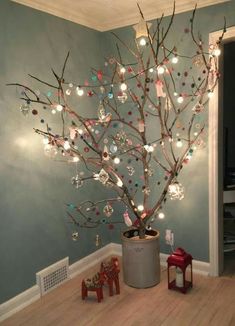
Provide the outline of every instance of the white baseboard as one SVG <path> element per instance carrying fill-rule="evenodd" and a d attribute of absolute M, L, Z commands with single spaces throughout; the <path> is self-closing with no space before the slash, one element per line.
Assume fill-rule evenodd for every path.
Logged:
<path fill-rule="evenodd" d="M 40 290 L 38 285 L 34 285 L 34 286 L 30 288 L 16 296 L 0 305 L 0 322 L 6 319 L 24 308 L 40 298 Z"/>
<path fill-rule="evenodd" d="M 86 270 L 94 266 L 104 260 L 108 257 L 112 255 L 122 256 L 122 248 L 121 244 L 111 243 L 102 248 L 87 256 L 83 258 L 69 266 L 69 277 L 73 278 L 81 273 Z M 30 288 L 18 295 L 0 305 L 0 322 L 6 319 L 27 306 L 40 298 L 40 291 L 38 286 L 34 284 L 34 286 Z M 193 273 L 199 273 L 205 275 L 209 275 L 210 264 L 201 261 L 193 260 Z M 162 266 L 167 266 L 167 259 L 169 255 L 164 254 L 160 254 L 160 260 Z"/>

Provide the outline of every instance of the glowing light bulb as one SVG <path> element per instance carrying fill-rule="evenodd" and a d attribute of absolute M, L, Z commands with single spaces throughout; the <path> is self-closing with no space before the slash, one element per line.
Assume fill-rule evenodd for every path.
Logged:
<path fill-rule="evenodd" d="M 44 139 L 43 137 L 43 143 L 44 145 L 49 144 L 49 140 L 46 136 Z"/>
<path fill-rule="evenodd" d="M 173 64 L 177 64 L 178 62 L 178 57 L 176 56 L 174 56 L 171 60 Z"/>
<path fill-rule="evenodd" d="M 158 215 L 159 220 L 160 219 L 164 219 L 165 218 L 165 214 L 163 212 L 159 212 Z"/>
<path fill-rule="evenodd" d="M 177 102 L 180 104 L 183 103 L 184 99 L 182 96 L 180 96 L 177 98 Z"/>
<path fill-rule="evenodd" d="M 60 104 L 59 103 L 56 107 L 56 110 L 60 112 L 63 110 L 63 106 Z"/>
<path fill-rule="evenodd" d="M 144 210 L 144 206 L 142 205 L 138 205 L 137 208 L 139 212 L 140 210 L 140 212 Z"/>
<path fill-rule="evenodd" d="M 126 71 L 125 67 L 121 67 L 120 70 L 120 71 L 123 75 Z"/>
<path fill-rule="evenodd" d="M 115 164 L 119 164 L 120 163 L 120 159 L 121 158 L 115 157 L 113 161 L 114 161 Z"/>
<path fill-rule="evenodd" d="M 73 162 L 79 162 L 80 159 L 78 158 L 80 157 L 74 156 L 73 158 Z"/>
<path fill-rule="evenodd" d="M 123 185 L 123 181 L 122 183 L 121 179 L 118 179 L 117 183 L 116 183 L 118 187 L 122 187 Z"/>
<path fill-rule="evenodd" d="M 69 141 L 65 141 L 64 144 L 64 149 L 66 150 L 70 149 L 70 146 Z"/>
<path fill-rule="evenodd" d="M 139 43 L 141 46 L 145 46 L 147 44 L 146 39 L 142 37 L 139 42 Z"/>
<path fill-rule="evenodd" d="M 120 89 L 123 91 L 127 90 L 127 84 L 126 83 L 122 83 L 120 86 Z"/>
<path fill-rule="evenodd" d="M 153 67 L 152 69 L 151 67 L 149 70 L 150 73 L 153 73 L 154 71 Z"/>
<path fill-rule="evenodd" d="M 158 74 L 163 74 L 165 70 L 163 66 L 158 66 L 157 69 Z"/>
<path fill-rule="evenodd" d="M 52 109 L 51 113 L 54 114 L 56 114 L 56 110 L 54 109 Z"/>
<path fill-rule="evenodd" d="M 212 98 L 214 94 L 213 91 L 209 90 L 208 93 L 208 98 Z"/>
<path fill-rule="evenodd" d="M 183 146 L 183 142 L 179 139 L 178 138 L 176 145 L 179 149 L 180 148 Z"/>
<path fill-rule="evenodd" d="M 222 51 L 218 48 L 215 48 L 212 53 L 213 53 L 213 55 L 217 57 L 220 56 L 221 52 Z"/>
<path fill-rule="evenodd" d="M 78 96 L 82 96 L 84 94 L 84 90 L 79 87 L 78 88 L 77 86 L 76 91 L 78 95 Z"/>
<path fill-rule="evenodd" d="M 176 92 L 173 93 L 175 97 L 179 94 Z"/>
<path fill-rule="evenodd" d="M 66 91 L 66 95 L 70 96 L 71 94 L 71 89 L 67 89 Z"/>

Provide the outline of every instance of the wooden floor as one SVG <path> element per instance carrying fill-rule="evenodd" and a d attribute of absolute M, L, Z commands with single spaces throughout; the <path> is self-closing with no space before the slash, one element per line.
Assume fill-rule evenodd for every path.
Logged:
<path fill-rule="evenodd" d="M 107 288 L 104 289 L 104 299 L 102 303 L 97 303 L 96 298 L 91 296 L 83 302 L 81 299 L 80 287 L 81 279 L 85 276 L 91 276 L 96 267 L 88 272 L 73 279 L 49 293 L 39 300 L 27 307 L 10 318 L 1 323 L 1 326 L 14 326 L 18 325 L 27 326 L 45 326 L 49 325 L 64 326 L 144 326 L 156 326 L 160 325 L 169 326 L 188 326 L 207 325 L 220 326 L 235 325 L 235 277 L 231 277 L 225 276 L 218 278 L 207 277 L 194 274 L 194 287 L 186 295 L 167 289 L 167 277 L 166 270 L 162 270 L 162 279 L 159 285 L 148 289 L 136 289 L 129 287 L 121 282 L 121 294 L 109 297 Z"/>

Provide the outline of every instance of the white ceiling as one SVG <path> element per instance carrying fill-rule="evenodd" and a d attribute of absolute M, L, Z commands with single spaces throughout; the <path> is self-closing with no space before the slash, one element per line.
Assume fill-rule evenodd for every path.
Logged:
<path fill-rule="evenodd" d="M 144 14 L 146 20 L 149 20 L 160 17 L 163 12 L 166 16 L 172 13 L 173 0 L 94 0 L 12 0 L 12 1 L 40 10 L 76 23 L 101 31 L 105 31 L 116 28 L 134 24 L 138 22 L 140 18 L 136 3 L 138 2 Z M 192 10 L 197 2 L 198 8 L 229 1 L 231 0 L 176 0 L 176 12 L 182 12 Z"/>

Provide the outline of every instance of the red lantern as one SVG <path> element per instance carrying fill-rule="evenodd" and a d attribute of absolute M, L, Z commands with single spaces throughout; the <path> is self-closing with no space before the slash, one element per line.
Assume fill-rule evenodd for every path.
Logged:
<path fill-rule="evenodd" d="M 182 248 L 177 248 L 173 253 L 173 254 L 169 256 L 167 260 L 168 266 L 168 289 L 173 289 L 178 290 L 185 294 L 190 287 L 191 289 L 193 285 L 192 264 L 192 256 L 184 251 Z M 175 277 L 176 278 L 171 281 L 170 280 L 170 270 L 171 266 L 175 268 Z M 190 274 L 191 278 L 190 280 L 186 280 L 186 270 L 189 265 L 191 268 L 191 272 Z"/>

